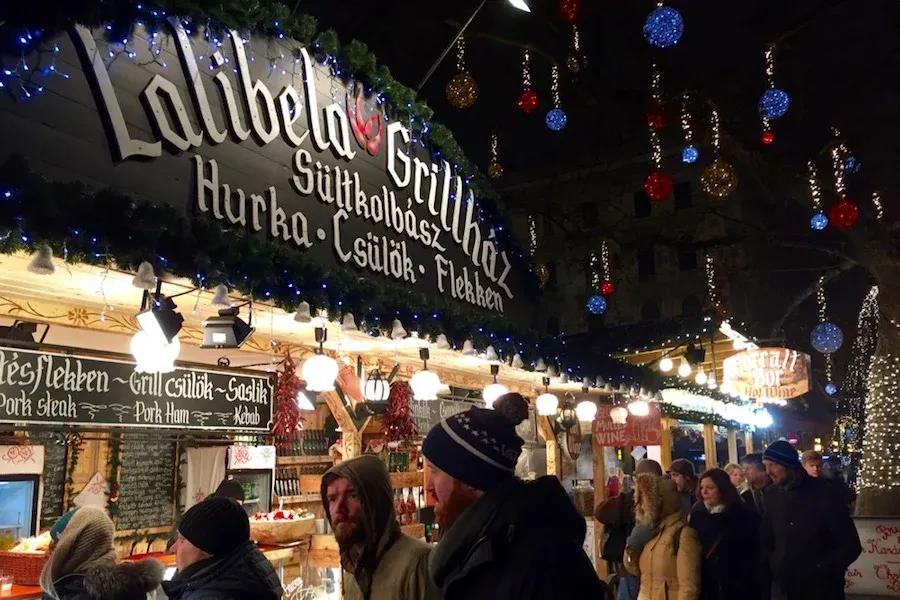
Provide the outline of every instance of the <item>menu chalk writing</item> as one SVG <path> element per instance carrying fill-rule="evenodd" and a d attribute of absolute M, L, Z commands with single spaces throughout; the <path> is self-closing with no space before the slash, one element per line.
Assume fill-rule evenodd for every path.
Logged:
<path fill-rule="evenodd" d="M 127 362 L 0 347 L 0 422 L 18 423 L 157 428 L 268 431 L 272 423 L 273 381 L 268 375 L 186 369 L 177 369 L 171 373 L 140 374 Z"/>
<path fill-rule="evenodd" d="M 151 529 L 157 527 L 171 526 L 174 518 L 174 487 L 176 446 L 174 442 L 157 442 L 141 440 L 125 440 L 122 445 L 122 454 L 119 485 L 118 513 L 115 526 L 119 531 Z"/>
<path fill-rule="evenodd" d="M 40 517 L 42 521 L 53 521 L 64 513 L 64 501 L 66 474 L 67 446 L 56 442 L 60 439 L 50 432 L 38 432 L 32 435 L 32 443 L 44 445 L 44 464 L 42 476 L 42 493 Z"/>

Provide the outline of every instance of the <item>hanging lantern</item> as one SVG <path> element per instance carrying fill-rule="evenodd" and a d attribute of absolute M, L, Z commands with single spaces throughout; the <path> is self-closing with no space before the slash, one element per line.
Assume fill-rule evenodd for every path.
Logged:
<path fill-rule="evenodd" d="M 601 293 L 605 296 L 609 296 L 613 294 L 615 290 L 615 286 L 613 282 L 608 280 L 602 282 L 600 289 Z"/>
<path fill-rule="evenodd" d="M 501 396 L 508 393 L 508 389 L 501 384 L 499 384 L 497 379 L 499 371 L 499 365 L 493 364 L 495 365 L 491 365 L 492 383 L 485 387 L 482 393 L 482 397 L 487 408 L 492 408 L 495 401 Z"/>
<path fill-rule="evenodd" d="M 578 403 L 575 409 L 577 418 L 581 422 L 593 422 L 596 416 L 598 409 L 596 403 L 592 400 L 583 400 Z"/>
<path fill-rule="evenodd" d="M 839 326 L 829 321 L 825 321 L 816 326 L 811 333 L 810 338 L 811 345 L 819 352 L 825 354 L 831 354 L 839 350 L 843 343 L 843 333 Z"/>
<path fill-rule="evenodd" d="M 579 15 L 581 7 L 581 3 L 580 0 L 559 0 L 559 10 L 560 14 L 565 21 L 570 22 L 576 21 Z"/>
<path fill-rule="evenodd" d="M 609 415 L 611 419 L 614 424 L 623 425 L 627 422 L 628 411 L 625 407 L 617 406 L 611 409 Z"/>
<path fill-rule="evenodd" d="M 562 431 L 569 431 L 579 423 L 578 415 L 574 407 L 568 401 L 564 401 L 561 405 L 557 415 L 556 422 L 559 427 Z"/>
<path fill-rule="evenodd" d="M 458 72 L 446 85 L 445 92 L 448 102 L 456 108 L 463 109 L 470 107 L 476 102 L 478 95 L 478 86 L 476 81 L 469 73 L 466 65 L 465 56 L 465 38 L 461 36 L 457 42 L 457 68 Z"/>
<path fill-rule="evenodd" d="M 543 383 L 545 388 L 544 393 L 537 397 L 535 404 L 538 414 L 544 416 L 550 416 L 556 414 L 559 404 L 559 400 L 555 395 L 550 393 L 548 388 L 550 381 L 549 377 L 543 377 Z"/>
<path fill-rule="evenodd" d="M 706 167 L 701 174 L 701 186 L 706 193 L 712 196 L 721 198 L 729 195 L 736 189 L 738 181 L 737 173 L 731 165 L 718 159 Z"/>
<path fill-rule="evenodd" d="M 432 401 L 437 400 L 437 394 L 441 387 L 441 383 L 437 374 L 427 369 L 427 361 L 429 357 L 429 350 L 423 347 L 420 351 L 420 357 L 423 361 L 423 370 L 417 372 L 409 379 L 409 385 L 413 392 L 414 399 L 420 401 Z"/>
<path fill-rule="evenodd" d="M 527 114 L 536 109 L 538 105 L 538 95 L 532 88 L 531 76 L 530 55 L 529 51 L 526 49 L 523 56 L 523 90 L 518 97 L 517 104 L 520 109 Z"/>
<path fill-rule="evenodd" d="M 673 192 L 673 182 L 671 176 L 661 170 L 656 170 L 649 174 L 645 180 L 644 185 L 645 192 L 650 199 L 656 201 L 662 201 L 669 197 Z"/>
<path fill-rule="evenodd" d="M 639 399 L 635 399 L 628 404 L 628 409 L 631 413 L 633 415 L 637 417 L 643 417 L 649 415 L 649 404 L 645 400 Z"/>
<path fill-rule="evenodd" d="M 302 368 L 302 376 L 306 384 L 307 390 L 313 392 L 319 392 L 334 391 L 335 383 L 340 368 L 334 359 L 325 355 L 323 345 L 327 338 L 327 330 L 323 327 L 317 327 L 315 331 L 316 341 L 319 345 L 315 354 L 304 362 Z"/>
<path fill-rule="evenodd" d="M 366 401 L 370 403 L 384 403 L 389 399 L 390 393 L 390 383 L 382 375 L 380 370 L 376 369 L 371 373 L 369 377 L 364 383 L 363 390 Z"/>
<path fill-rule="evenodd" d="M 664 6 L 660 2 L 659 6 L 650 13 L 645 22 L 643 29 L 644 36 L 650 44 L 660 48 L 668 48 L 677 44 L 683 33 L 684 27 L 683 18 L 677 10 Z"/>
<path fill-rule="evenodd" d="M 857 221 L 859 216 L 859 207 L 847 198 L 843 198 L 829 208 L 828 218 L 829 222 L 837 229 L 848 229 L 854 225 Z"/>

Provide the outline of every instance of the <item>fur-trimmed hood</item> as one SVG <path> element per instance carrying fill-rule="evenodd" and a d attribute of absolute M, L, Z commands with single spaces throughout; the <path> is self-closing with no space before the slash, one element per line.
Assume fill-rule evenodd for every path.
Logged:
<path fill-rule="evenodd" d="M 113 564 L 104 561 L 91 564 L 83 574 L 73 574 L 64 577 L 54 583 L 54 588 L 60 600 L 77 599 L 103 600 L 109 598 L 120 600 L 144 600 L 148 593 L 158 588 L 163 580 L 164 569 L 161 563 L 154 559 L 149 558 L 138 561 Z"/>
<path fill-rule="evenodd" d="M 637 523 L 648 525 L 658 524 L 662 519 L 681 510 L 681 505 L 677 490 L 673 480 L 656 476 L 646 473 L 635 476 L 635 519 Z"/>

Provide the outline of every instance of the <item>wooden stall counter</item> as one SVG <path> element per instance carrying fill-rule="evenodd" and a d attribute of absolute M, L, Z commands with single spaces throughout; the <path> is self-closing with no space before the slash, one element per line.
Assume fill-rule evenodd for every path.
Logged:
<path fill-rule="evenodd" d="M 0 591 L 0 599 L 7 600 L 26 600 L 39 599 L 41 596 L 41 590 L 39 586 L 28 586 L 13 584 L 12 589 L 8 591 Z"/>

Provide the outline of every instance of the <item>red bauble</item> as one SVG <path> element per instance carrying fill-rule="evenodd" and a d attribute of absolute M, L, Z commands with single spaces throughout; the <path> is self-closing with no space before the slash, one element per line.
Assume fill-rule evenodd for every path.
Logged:
<path fill-rule="evenodd" d="M 761 137 L 762 144 L 768 145 L 773 143 L 775 139 L 774 134 L 770 131 L 764 131 Z"/>
<path fill-rule="evenodd" d="M 517 101 L 518 106 L 523 112 L 528 113 L 534 111 L 538 105 L 538 97 L 537 93 L 530 89 L 526 89 L 520 94 Z"/>
<path fill-rule="evenodd" d="M 829 208 L 828 217 L 829 223 L 838 229 L 847 229 L 853 226 L 859 218 L 859 207 L 847 198 L 843 198 Z"/>
<path fill-rule="evenodd" d="M 559 0 L 559 11 L 564 20 L 568 22 L 574 22 L 578 17 L 580 12 L 581 4 L 580 0 Z"/>
<path fill-rule="evenodd" d="M 651 200 L 658 201 L 663 201 L 673 193 L 673 182 L 671 177 L 663 171 L 657 170 L 648 175 L 644 183 L 644 188 L 647 195 Z"/>
<path fill-rule="evenodd" d="M 615 290 L 615 285 L 610 281 L 607 280 L 602 282 L 600 289 L 601 293 L 605 296 L 610 296 Z"/>
<path fill-rule="evenodd" d="M 659 130 L 665 127 L 666 123 L 662 107 L 658 105 L 655 105 L 648 108 L 646 115 L 648 127 Z"/>

